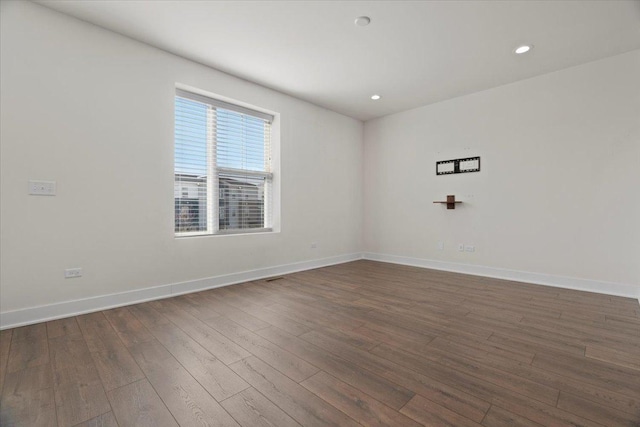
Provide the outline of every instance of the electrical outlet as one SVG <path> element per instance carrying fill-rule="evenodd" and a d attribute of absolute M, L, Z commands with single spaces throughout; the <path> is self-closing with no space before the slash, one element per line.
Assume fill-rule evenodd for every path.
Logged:
<path fill-rule="evenodd" d="M 466 252 L 473 252 L 475 251 L 475 247 L 472 245 L 466 245 L 465 248 L 464 248 Z"/>
<path fill-rule="evenodd" d="M 310 245 L 312 249 L 313 249 L 317 248 L 317 244 L 316 242 L 312 242 L 311 245 Z"/>
<path fill-rule="evenodd" d="M 444 242 L 440 241 L 437 244 L 437 249 L 441 251 L 442 250 L 444 250 Z"/>
<path fill-rule="evenodd" d="M 64 270 L 64 277 L 67 278 L 77 278 L 82 276 L 82 268 L 70 268 Z"/>
<path fill-rule="evenodd" d="M 458 250 L 460 251 L 464 251 L 465 249 L 464 245 L 463 243 L 459 243 L 458 246 Z"/>

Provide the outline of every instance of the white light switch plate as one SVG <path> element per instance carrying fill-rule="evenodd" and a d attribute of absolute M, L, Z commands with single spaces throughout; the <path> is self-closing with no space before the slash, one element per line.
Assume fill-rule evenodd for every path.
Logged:
<path fill-rule="evenodd" d="M 69 268 L 64 270 L 64 277 L 67 278 L 74 278 L 81 277 L 82 275 L 82 268 Z"/>
<path fill-rule="evenodd" d="M 55 196 L 56 192 L 56 181 L 41 181 L 29 180 L 29 195 L 38 195 Z"/>

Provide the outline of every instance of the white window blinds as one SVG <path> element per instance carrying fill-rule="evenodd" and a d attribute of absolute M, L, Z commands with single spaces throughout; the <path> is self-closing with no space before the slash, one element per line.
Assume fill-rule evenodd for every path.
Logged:
<path fill-rule="evenodd" d="M 175 101 L 175 157 L 174 174 L 175 232 L 177 236 L 272 231 L 272 211 L 271 126 L 274 116 L 237 105 L 177 89 Z"/>

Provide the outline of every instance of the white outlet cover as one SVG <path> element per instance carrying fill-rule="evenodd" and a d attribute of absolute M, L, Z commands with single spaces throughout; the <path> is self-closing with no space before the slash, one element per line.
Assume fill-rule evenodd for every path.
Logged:
<path fill-rule="evenodd" d="M 473 252 L 475 251 L 475 247 L 472 245 L 466 245 L 465 248 L 464 248 L 466 252 Z"/>
<path fill-rule="evenodd" d="M 38 195 L 51 196 L 55 196 L 56 192 L 56 181 L 45 181 L 29 180 L 29 188 L 28 190 L 30 195 Z"/>
<path fill-rule="evenodd" d="M 464 251 L 465 249 L 465 247 L 463 243 L 460 243 L 458 246 L 458 250 L 460 251 Z"/>
<path fill-rule="evenodd" d="M 82 275 L 82 268 L 70 268 L 64 270 L 64 277 L 67 278 L 74 278 L 81 277 Z"/>

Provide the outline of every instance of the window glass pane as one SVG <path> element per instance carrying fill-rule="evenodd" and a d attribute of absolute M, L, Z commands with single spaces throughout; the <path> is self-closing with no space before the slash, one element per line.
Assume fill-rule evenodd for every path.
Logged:
<path fill-rule="evenodd" d="M 175 107 L 175 174 L 182 174 L 190 176 L 199 176 L 206 175 L 207 166 L 206 163 L 207 158 L 206 154 L 207 144 L 207 116 L 209 107 L 204 104 L 182 98 L 176 98 Z"/>
<path fill-rule="evenodd" d="M 181 233 L 188 232 L 198 232 L 207 230 L 206 219 L 206 182 L 204 186 L 198 189 L 200 193 L 204 193 L 204 197 L 193 197 L 195 198 L 179 197 L 175 197 L 175 232 Z"/>
<path fill-rule="evenodd" d="M 174 175 L 175 223 L 175 233 L 207 231 L 207 122 L 208 106 L 197 102 L 181 98 L 175 98 L 175 152 Z"/>
<path fill-rule="evenodd" d="M 220 175 L 219 182 L 219 190 L 220 194 L 219 203 L 219 226 L 220 230 L 264 228 L 264 201 L 265 179 L 253 178 Z"/>
<path fill-rule="evenodd" d="M 264 144 L 265 140 L 264 127 L 264 120 L 259 118 L 224 109 L 216 108 L 216 117 L 217 163 L 219 167 L 259 171 L 265 171 L 265 155 Z"/>

